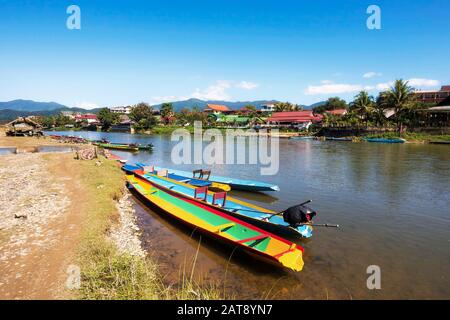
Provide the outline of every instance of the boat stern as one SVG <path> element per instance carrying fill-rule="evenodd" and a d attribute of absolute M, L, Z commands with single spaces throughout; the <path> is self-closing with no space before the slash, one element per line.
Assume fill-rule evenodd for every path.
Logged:
<path fill-rule="evenodd" d="M 285 267 L 293 270 L 298 272 L 302 270 L 304 265 L 303 256 L 303 251 L 296 247 L 284 254 L 279 258 L 279 262 Z"/>

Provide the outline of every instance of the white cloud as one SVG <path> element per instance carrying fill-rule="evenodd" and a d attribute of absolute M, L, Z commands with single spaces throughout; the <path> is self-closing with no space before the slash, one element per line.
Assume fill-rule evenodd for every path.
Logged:
<path fill-rule="evenodd" d="M 439 86 L 441 81 L 429 79 L 413 78 L 408 80 L 410 86 L 417 87 L 432 87 Z"/>
<path fill-rule="evenodd" d="M 392 80 L 391 82 L 379 83 L 376 85 L 376 89 L 380 91 L 384 91 L 388 90 L 393 86 L 394 82 Z"/>
<path fill-rule="evenodd" d="M 98 108 L 100 108 L 97 104 L 89 102 L 76 102 L 75 106 L 78 108 L 86 109 L 88 110 Z"/>
<path fill-rule="evenodd" d="M 166 102 L 172 102 L 181 100 L 185 100 L 180 97 L 174 96 L 155 96 L 151 98 L 150 103 L 151 105 L 155 105 Z"/>
<path fill-rule="evenodd" d="M 246 90 L 252 90 L 257 88 L 258 86 L 259 88 L 259 84 L 252 82 L 245 81 L 241 81 L 235 85 L 235 87 Z"/>
<path fill-rule="evenodd" d="M 436 80 L 429 79 L 413 78 L 408 80 L 407 79 L 409 86 L 411 86 L 416 88 L 425 87 L 435 87 L 440 85 L 440 81 Z M 394 84 L 394 81 L 389 81 L 391 82 L 380 83 L 376 85 L 376 89 L 381 91 L 385 91 L 390 89 Z"/>
<path fill-rule="evenodd" d="M 365 89 L 364 88 L 363 86 L 358 84 L 338 84 L 327 82 L 319 86 L 308 86 L 307 90 L 305 92 L 306 95 L 318 95 L 339 94 L 350 93 L 357 92 Z"/>
<path fill-rule="evenodd" d="M 228 81 L 222 80 L 218 80 L 215 84 L 210 86 L 206 89 L 202 91 L 201 90 L 197 88 L 194 93 L 193 92 L 190 97 L 203 100 L 227 100 L 231 99 L 230 95 L 225 91 L 231 87 L 231 83 Z"/>
<path fill-rule="evenodd" d="M 364 78 L 368 79 L 376 77 L 379 77 L 383 75 L 381 73 L 373 72 L 368 72 L 364 74 L 363 77 Z"/>
<path fill-rule="evenodd" d="M 333 84 L 334 82 L 330 80 L 324 80 L 320 82 L 324 85 Z"/>

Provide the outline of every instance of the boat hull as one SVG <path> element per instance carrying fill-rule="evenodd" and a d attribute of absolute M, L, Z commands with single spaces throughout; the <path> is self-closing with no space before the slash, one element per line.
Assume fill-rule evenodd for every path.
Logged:
<path fill-rule="evenodd" d="M 157 201 L 158 196 L 152 195 L 145 195 L 142 191 L 137 189 L 133 182 L 143 180 L 138 177 L 133 176 L 135 180 L 131 179 L 129 175 L 127 178 L 127 185 L 143 202 L 163 212 L 173 218 L 193 229 L 197 230 L 210 237 L 233 246 L 237 246 L 244 251 L 252 255 L 256 255 L 260 258 L 269 262 L 275 263 L 279 266 L 282 265 L 295 271 L 301 271 L 303 267 L 303 262 L 302 258 L 303 252 L 303 248 L 293 243 L 266 232 L 226 215 L 220 215 L 219 212 L 197 203 L 174 196 L 168 195 L 173 201 Z M 245 236 L 241 239 L 237 238 L 233 239 L 223 231 L 213 232 L 205 221 L 197 219 L 189 220 L 189 208 L 194 207 L 207 213 L 217 214 L 218 217 L 224 219 L 235 226 L 230 227 L 238 226 L 243 231 L 248 230 L 247 234 L 258 235 L 254 238 Z M 266 251 L 260 251 L 262 247 L 258 248 L 262 241 L 255 245 L 257 237 L 263 237 L 265 241 L 270 241 L 264 249 Z M 176 213 L 176 201 L 185 203 L 186 209 L 181 208 Z M 163 190 L 159 190 L 152 193 L 162 192 L 162 195 L 167 194 Z M 151 185 L 149 182 L 145 181 L 146 184 Z M 150 188 L 147 192 L 152 192 Z M 245 244 L 251 242 L 253 244 Z"/>
<path fill-rule="evenodd" d="M 405 143 L 405 140 L 403 139 L 392 139 L 374 138 L 369 138 L 364 140 L 368 141 L 366 142 L 377 143 L 386 143 L 390 144 L 401 143 Z"/>
<path fill-rule="evenodd" d="M 273 184 L 265 183 L 254 181 L 249 181 L 251 180 L 246 181 L 238 179 L 216 176 L 210 176 L 209 181 L 229 185 L 232 190 L 236 190 L 254 192 L 279 191 L 279 187 Z M 183 176 L 187 178 L 192 178 L 192 173 L 190 172 L 172 169 L 159 167 L 155 166 L 155 170 L 168 170 L 169 173 L 174 173 L 178 175 Z M 142 167 L 146 164 L 139 163 L 137 165 Z"/>
<path fill-rule="evenodd" d="M 207 206 L 256 226 L 260 228 L 279 235 L 291 239 L 308 238 L 312 237 L 313 231 L 312 226 L 303 226 L 296 229 L 291 227 L 285 223 L 282 217 L 272 217 L 272 219 L 276 219 L 280 223 L 276 223 L 269 221 L 265 221 L 259 218 L 232 211 L 233 210 L 223 208 L 210 202 L 195 198 L 192 194 L 190 195 L 184 193 L 171 187 L 168 187 L 154 180 L 159 179 L 163 180 L 173 185 L 177 184 L 182 186 L 182 183 L 163 177 L 154 177 L 151 181 L 142 170 L 128 170 L 128 174 L 133 174 L 139 178 L 144 179 L 157 188 L 172 195 L 186 199 L 193 200 L 199 203 Z M 242 212 L 246 212 L 246 209 L 254 210 L 259 212 L 258 216 L 266 215 L 270 216 L 276 214 L 276 212 L 245 203 L 239 200 L 239 204 L 235 207 L 240 207 Z M 228 203 L 238 201 L 237 199 L 229 198 Z M 186 185 L 185 187 L 193 188 Z M 132 168 L 132 165 L 127 167 Z"/>
<path fill-rule="evenodd" d="M 119 145 L 105 144 L 97 143 L 94 145 L 107 149 L 118 150 L 125 151 L 129 151 L 134 152 L 139 151 L 139 148 L 137 147 L 132 147 L 124 145 Z"/>

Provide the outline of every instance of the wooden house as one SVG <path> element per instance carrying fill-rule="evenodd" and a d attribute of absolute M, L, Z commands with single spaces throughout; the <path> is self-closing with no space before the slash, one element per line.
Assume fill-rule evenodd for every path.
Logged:
<path fill-rule="evenodd" d="M 34 121 L 29 117 L 20 117 L 11 122 L 6 125 L 6 136 L 28 136 L 43 135 L 43 130 L 42 132 L 43 127 L 41 125 Z"/>

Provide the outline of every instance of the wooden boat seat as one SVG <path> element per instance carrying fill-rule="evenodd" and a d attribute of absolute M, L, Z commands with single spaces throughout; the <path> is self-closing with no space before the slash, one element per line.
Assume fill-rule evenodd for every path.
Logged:
<path fill-rule="evenodd" d="M 157 171 L 157 176 L 166 177 L 168 177 L 168 170 L 161 170 Z"/>
<path fill-rule="evenodd" d="M 143 166 L 142 170 L 143 170 L 144 173 L 153 173 L 154 171 L 154 166 Z"/>
<path fill-rule="evenodd" d="M 198 169 L 193 171 L 193 178 L 195 178 L 203 180 L 209 180 L 211 173 L 211 171 L 209 170 Z M 196 176 L 198 173 L 198 177 Z"/>
<path fill-rule="evenodd" d="M 227 224 L 219 225 L 220 226 L 215 226 L 215 230 L 214 231 L 215 233 L 219 233 L 227 230 L 235 226 L 237 224 L 233 223 L 225 223 Z"/>
<path fill-rule="evenodd" d="M 213 196 L 212 204 L 215 205 L 220 205 L 216 202 L 219 200 L 222 200 L 222 202 L 221 206 L 224 207 L 225 207 L 227 194 L 226 192 L 216 192 L 218 193 L 214 193 Z"/>
<path fill-rule="evenodd" d="M 206 201 L 208 193 L 208 187 L 206 186 L 202 187 L 199 187 L 195 189 L 194 190 L 194 198 L 196 199 L 200 199 L 204 201 Z M 199 195 L 203 195 L 203 197 L 199 197 Z"/>

